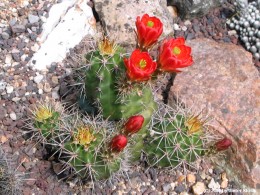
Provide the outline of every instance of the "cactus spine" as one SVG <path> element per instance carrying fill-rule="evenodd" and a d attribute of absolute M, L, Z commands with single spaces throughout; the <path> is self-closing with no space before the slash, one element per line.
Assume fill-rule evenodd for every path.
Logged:
<path fill-rule="evenodd" d="M 168 107 L 166 112 L 159 111 L 155 117 L 154 123 L 151 130 L 151 136 L 147 140 L 145 150 L 148 156 L 149 162 L 152 166 L 156 165 L 162 167 L 176 167 L 182 164 L 183 165 L 190 164 L 195 161 L 199 158 L 204 155 L 204 143 L 203 133 L 204 123 L 198 116 L 190 115 L 186 113 L 176 112 L 178 113 L 170 112 Z"/>

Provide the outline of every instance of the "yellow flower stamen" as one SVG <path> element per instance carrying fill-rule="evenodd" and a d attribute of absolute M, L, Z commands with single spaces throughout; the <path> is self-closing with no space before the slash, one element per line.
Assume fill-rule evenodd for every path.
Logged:
<path fill-rule="evenodd" d="M 102 41 L 100 42 L 99 42 L 98 46 L 101 54 L 104 55 L 110 55 L 110 56 L 114 55 L 115 52 L 117 47 L 116 48 L 116 43 L 115 45 L 114 41 L 111 41 L 105 37 L 104 37 Z"/>
<path fill-rule="evenodd" d="M 194 133 L 199 132 L 202 130 L 202 125 L 203 127 L 204 122 L 201 121 L 198 117 L 199 116 L 193 116 L 189 118 L 188 118 L 186 122 L 185 120 L 185 125 L 188 129 L 188 133 L 189 135 Z"/>
<path fill-rule="evenodd" d="M 95 138 L 93 134 L 91 133 L 89 128 L 85 126 L 82 126 L 78 128 L 77 131 L 76 135 L 74 137 L 74 142 L 83 146 L 85 147 L 83 148 L 87 148 L 91 142 L 95 140 Z"/>
<path fill-rule="evenodd" d="M 146 60 L 142 59 L 141 59 L 138 65 L 139 65 L 140 68 L 143 69 L 145 68 L 147 64 Z"/>
<path fill-rule="evenodd" d="M 46 106 L 42 106 L 38 108 L 34 114 L 35 116 L 35 120 L 41 122 L 42 122 L 47 119 L 52 117 L 53 115 L 53 111 L 49 108 Z"/>
<path fill-rule="evenodd" d="M 179 47 L 175 46 L 172 50 L 172 53 L 175 55 L 179 55 L 181 53 L 181 49 Z"/>
<path fill-rule="evenodd" d="M 147 26 L 152 28 L 154 26 L 154 22 L 152 21 L 148 21 L 146 25 L 147 25 Z"/>

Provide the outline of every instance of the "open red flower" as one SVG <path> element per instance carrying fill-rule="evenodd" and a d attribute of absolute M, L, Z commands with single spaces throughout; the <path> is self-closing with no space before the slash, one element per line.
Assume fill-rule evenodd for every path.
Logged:
<path fill-rule="evenodd" d="M 142 52 L 138 49 L 137 49 L 133 51 L 129 59 L 124 59 L 124 62 L 127 70 L 127 74 L 128 78 L 132 81 L 137 81 L 137 82 L 149 80 L 153 72 L 156 70 L 157 66 L 156 62 L 153 61 L 150 55 L 146 52 Z"/>
<path fill-rule="evenodd" d="M 216 151 L 222 151 L 227 149 L 232 145 L 232 141 L 230 139 L 226 138 L 223 139 L 215 143 L 215 147 Z"/>
<path fill-rule="evenodd" d="M 137 36 L 140 48 L 144 48 L 147 49 L 157 42 L 158 38 L 159 38 L 163 31 L 163 25 L 161 21 L 156 17 L 151 17 L 147 14 L 144 14 L 141 19 L 139 15 L 136 20 Z"/>
<path fill-rule="evenodd" d="M 126 146 L 128 141 L 126 137 L 127 136 L 122 135 L 118 135 L 114 137 L 113 138 L 110 143 L 110 147 L 113 152 L 119 152 L 123 150 Z"/>
<path fill-rule="evenodd" d="M 139 131 L 142 127 L 144 121 L 144 117 L 141 115 L 134 115 L 136 116 L 131 116 L 127 121 L 124 126 L 124 132 L 128 135 L 130 135 L 135 133 Z"/>
<path fill-rule="evenodd" d="M 193 62 L 193 60 L 191 54 L 191 48 L 185 45 L 185 40 L 182 36 L 180 38 L 165 40 L 160 48 L 159 55 L 158 63 L 160 70 L 168 72 L 180 72 L 179 68 L 182 68 L 190 66 Z"/>

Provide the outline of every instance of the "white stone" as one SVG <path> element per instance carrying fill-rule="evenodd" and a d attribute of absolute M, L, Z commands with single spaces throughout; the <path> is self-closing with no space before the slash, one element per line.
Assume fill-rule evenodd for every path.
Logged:
<path fill-rule="evenodd" d="M 35 42 L 34 46 L 31 47 L 31 50 L 35 52 L 39 50 L 40 46 L 36 43 Z"/>
<path fill-rule="evenodd" d="M 187 29 L 187 27 L 186 26 L 182 26 L 181 29 L 182 31 L 186 31 Z"/>
<path fill-rule="evenodd" d="M 206 189 L 205 184 L 202 182 L 197 182 L 193 187 L 192 185 L 192 189 L 194 193 L 194 194 L 198 195 L 203 194 Z"/>
<path fill-rule="evenodd" d="M 229 36 L 236 35 L 237 35 L 237 34 L 236 30 L 229 30 L 228 33 Z"/>
<path fill-rule="evenodd" d="M 39 84 L 42 80 L 44 76 L 39 74 L 40 75 L 35 76 L 33 79 L 35 83 Z"/>
<path fill-rule="evenodd" d="M 49 34 L 51 33 L 54 28 L 58 25 L 62 18 L 71 7 L 75 4 L 77 0 L 63 0 L 61 3 L 53 5 L 49 12 L 49 16 L 47 20 L 45 17 L 45 24 L 43 24 L 42 29 L 43 27 L 43 31 L 39 38 L 40 38 L 40 42 L 44 42 Z"/>
<path fill-rule="evenodd" d="M 15 121 L 17 118 L 16 114 L 13 112 L 10 113 L 10 118 Z"/>
<path fill-rule="evenodd" d="M 63 11 L 59 11 L 60 14 L 59 17 L 55 16 L 52 16 L 53 14 L 58 15 L 55 11 L 50 11 L 50 16 L 47 20 L 45 29 L 41 36 L 41 41 L 45 41 L 41 45 L 40 49 L 36 52 L 29 63 L 30 66 L 34 67 L 39 70 L 47 69 L 47 66 L 54 62 L 60 62 L 66 57 L 66 53 L 69 52 L 69 49 L 75 47 L 87 34 L 94 35 L 95 30 L 93 25 L 93 21 L 95 21 L 92 10 L 87 4 L 87 0 L 76 1 L 66 0 L 62 3 L 67 3 Z M 48 22 L 56 19 L 61 22 L 57 24 L 53 22 Z M 66 10 L 69 8 L 64 16 L 60 18 L 61 14 L 64 14 L 64 10 Z M 57 10 L 57 6 L 50 8 L 56 10 Z M 61 6 L 60 3 L 56 5 Z M 73 5 L 70 9 L 69 7 L 72 5 Z M 34 61 L 36 63 L 31 63 Z"/>
<path fill-rule="evenodd" d="M 7 54 L 5 60 L 6 65 L 7 64 L 11 64 L 12 60 L 12 58 L 11 54 Z"/>
<path fill-rule="evenodd" d="M 178 24 L 174 23 L 173 25 L 173 29 L 176 30 L 180 30 L 180 28 Z"/>
<path fill-rule="evenodd" d="M 43 94 L 43 89 L 39 89 L 38 92 L 38 94 L 41 94 L 39 95 Z"/>
<path fill-rule="evenodd" d="M 14 88 L 14 87 L 9 85 L 7 86 L 6 87 L 6 92 L 9 94 L 13 92 Z"/>
<path fill-rule="evenodd" d="M 16 97 L 12 98 L 12 100 L 13 102 L 17 102 L 21 100 L 21 98 L 17 97 Z"/>
<path fill-rule="evenodd" d="M 52 98 L 56 100 L 58 100 L 60 97 L 59 93 L 57 92 L 59 91 L 54 90 L 56 91 L 52 91 Z"/>
<path fill-rule="evenodd" d="M 186 20 L 184 23 L 185 26 L 191 25 L 191 21 L 190 20 Z"/>
<path fill-rule="evenodd" d="M 35 15 L 29 14 L 28 17 L 28 19 L 31 24 L 35 23 L 39 21 L 39 17 Z"/>
<path fill-rule="evenodd" d="M 47 22 L 47 18 L 43 16 L 40 17 L 40 18 L 43 23 L 46 23 Z"/>
<path fill-rule="evenodd" d="M 220 185 L 217 181 L 216 183 L 213 178 L 212 178 L 209 184 L 208 185 L 209 188 L 213 190 L 220 189 Z"/>
<path fill-rule="evenodd" d="M 25 61 L 25 60 L 28 56 L 29 55 L 23 54 L 21 57 L 21 61 Z"/>

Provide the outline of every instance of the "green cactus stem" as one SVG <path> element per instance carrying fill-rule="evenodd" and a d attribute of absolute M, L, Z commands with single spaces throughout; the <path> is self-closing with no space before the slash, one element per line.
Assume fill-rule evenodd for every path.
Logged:
<path fill-rule="evenodd" d="M 151 136 L 147 140 L 145 151 L 147 153 L 149 162 L 152 166 L 167 167 L 176 167 L 182 164 L 183 165 L 190 164 L 195 161 L 199 158 L 204 155 L 204 142 L 202 137 L 203 133 L 203 127 L 204 123 L 196 116 L 191 116 L 183 114 L 178 113 L 175 115 L 171 115 L 169 112 L 164 115 L 166 117 L 158 117 L 153 126 L 152 125 Z"/>

